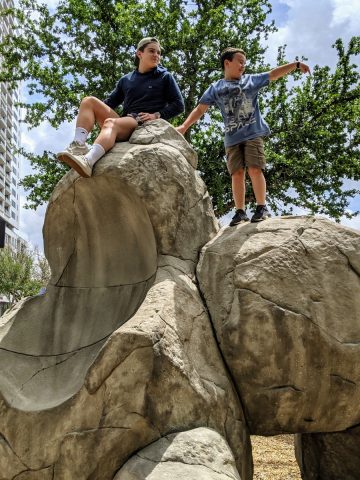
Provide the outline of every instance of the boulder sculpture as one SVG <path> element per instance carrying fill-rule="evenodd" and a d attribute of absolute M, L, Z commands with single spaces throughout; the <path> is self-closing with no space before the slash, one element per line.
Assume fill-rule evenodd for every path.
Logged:
<path fill-rule="evenodd" d="M 358 361 L 360 353 L 360 234 L 326 220 L 309 217 L 285 217 L 220 230 L 206 189 L 196 169 L 197 156 L 182 136 L 164 120 L 155 120 L 137 129 L 128 142 L 119 143 L 97 164 L 91 179 L 80 178 L 75 172 L 68 172 L 56 187 L 48 205 L 44 227 L 45 252 L 53 273 L 45 295 L 25 299 L 0 320 L 0 480 L 196 480 L 252 479 L 250 433 L 265 435 L 297 433 L 297 455 L 304 479 L 355 480 L 356 462 L 350 459 L 358 444 L 355 425 L 359 424 L 359 376 Z M 344 437 L 349 445 L 347 463 L 337 479 L 337 464 L 325 461 Z"/>
<path fill-rule="evenodd" d="M 129 457 L 142 448 L 173 433 L 205 427 L 228 442 L 242 479 L 250 479 L 252 470 L 250 442 L 241 406 L 217 346 L 207 312 L 198 290 L 195 271 L 199 250 L 219 230 L 208 193 L 196 170 L 196 155 L 184 139 L 166 121 L 156 121 L 136 130 L 129 142 L 117 144 L 96 167 L 91 179 L 80 178 L 74 171 L 66 174 L 54 191 L 47 210 L 44 228 L 45 252 L 51 266 L 52 276 L 45 295 L 27 299 L 2 318 L 0 326 L 0 480 L 37 480 L 111 480 Z"/>
<path fill-rule="evenodd" d="M 282 433 L 297 433 L 297 456 L 304 480 L 355 480 L 360 478 L 358 453 L 360 446 L 359 435 L 353 427 L 358 426 L 360 421 L 360 284 L 360 233 L 324 219 L 309 217 L 283 217 L 268 220 L 257 225 L 249 224 L 233 229 L 224 229 L 203 248 L 197 268 L 199 283 L 215 329 L 218 343 L 241 399 L 250 433 L 260 435 L 274 435 Z"/>

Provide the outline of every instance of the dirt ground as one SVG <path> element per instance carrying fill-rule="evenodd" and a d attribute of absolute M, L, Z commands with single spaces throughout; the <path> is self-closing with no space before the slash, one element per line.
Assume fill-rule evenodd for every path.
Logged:
<path fill-rule="evenodd" d="M 280 435 L 271 437 L 251 436 L 251 440 L 253 447 L 254 475 L 254 480 L 301 480 L 300 472 L 295 457 L 293 441 L 293 435 Z"/>

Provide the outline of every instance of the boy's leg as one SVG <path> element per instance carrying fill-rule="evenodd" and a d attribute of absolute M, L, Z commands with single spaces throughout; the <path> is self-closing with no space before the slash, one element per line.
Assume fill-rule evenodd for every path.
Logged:
<path fill-rule="evenodd" d="M 236 209 L 240 209 L 245 210 L 245 194 L 246 190 L 245 181 L 245 168 L 241 168 L 234 172 L 231 177 L 232 183 L 232 192 L 235 205 Z"/>
<path fill-rule="evenodd" d="M 266 205 L 266 181 L 261 168 L 260 167 L 248 166 L 248 173 L 251 180 L 252 186 L 254 193 L 257 205 Z"/>
<path fill-rule="evenodd" d="M 266 206 L 266 182 L 263 171 L 266 165 L 263 143 L 263 139 L 261 137 L 245 142 L 245 161 L 248 168 L 248 173 L 250 177 L 257 205 L 256 211 L 251 219 L 251 222 L 259 222 L 271 216 Z"/>
<path fill-rule="evenodd" d="M 230 226 L 234 226 L 238 224 L 249 220 L 245 212 L 245 179 L 244 158 L 243 145 L 238 144 L 227 148 L 226 147 L 227 163 L 227 167 L 231 176 L 232 186 L 232 190 L 236 211 L 230 223 Z"/>

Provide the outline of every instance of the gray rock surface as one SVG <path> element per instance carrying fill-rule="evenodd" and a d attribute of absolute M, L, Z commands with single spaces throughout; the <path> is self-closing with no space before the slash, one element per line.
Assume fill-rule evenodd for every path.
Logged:
<path fill-rule="evenodd" d="M 115 473 L 134 452 L 172 431 L 180 431 L 201 426 L 213 428 L 226 438 L 235 454 L 237 465 L 245 480 L 251 478 L 252 466 L 249 438 L 240 406 L 225 370 L 213 336 L 210 322 L 194 282 L 193 273 L 185 261 L 161 257 L 155 281 L 135 315 L 113 333 L 96 356 L 86 374 L 85 381 L 79 391 L 60 405 L 40 411 L 23 411 L 11 408 L 5 401 L 0 402 L 2 443 L 4 454 L 0 456 L 0 472 L 6 467 L 11 472 L 3 478 L 9 480 L 22 471 L 30 475 L 34 471 L 44 472 L 51 467 L 54 480 L 75 478 L 81 480 L 90 478 L 102 480 L 112 479 Z"/>
<path fill-rule="evenodd" d="M 131 142 L 119 143 L 96 165 L 93 178 L 85 179 L 72 172 L 65 175 L 56 188 L 49 203 L 44 226 L 45 251 L 51 267 L 52 275 L 46 294 L 23 301 L 0 321 L 0 480 L 74 480 L 112 480 L 115 473 L 133 453 L 171 432 L 206 427 L 216 430 L 226 439 L 233 450 L 243 480 L 251 479 L 252 468 L 250 442 L 241 407 L 225 368 L 214 337 L 210 321 L 197 288 L 195 270 L 199 249 L 216 234 L 217 224 L 205 186 L 192 166 L 196 157 L 182 137 L 164 121 L 157 121 L 135 131 Z M 171 146 L 171 131 L 178 148 Z"/>
<path fill-rule="evenodd" d="M 360 427 L 358 426 L 343 432 L 332 433 L 302 434 L 296 435 L 295 449 L 303 480 L 358 480 L 360 477 Z"/>
<path fill-rule="evenodd" d="M 353 368 L 360 363 L 360 233 L 327 220 L 311 217 L 284 217 L 271 219 L 259 224 L 247 224 L 232 228 L 224 228 L 203 248 L 197 271 L 201 290 L 205 298 L 225 360 L 231 372 L 242 402 L 251 433 L 262 435 L 292 432 L 330 432 L 344 430 L 360 423 L 360 368 Z"/>
<path fill-rule="evenodd" d="M 142 145 L 158 144 L 169 145 L 172 149 L 175 148 L 195 169 L 197 166 L 197 160 L 198 162 L 197 153 L 192 148 L 184 139 L 183 135 L 178 132 L 168 123 L 162 120 L 150 121 L 145 123 L 142 128 L 136 129 L 130 138 L 129 142 L 133 144 L 144 144 Z"/>
<path fill-rule="evenodd" d="M 96 165 L 94 176 L 89 179 L 80 178 L 74 171 L 69 172 L 58 184 L 49 202 L 44 227 L 45 252 L 51 267 L 52 275 L 46 295 L 33 298 L 25 302 L 20 310 L 12 312 L 0 328 L 0 389 L 9 405 L 26 410 L 36 410 L 56 406 L 72 396 L 82 385 L 86 371 L 111 333 L 132 316 L 142 302 L 155 277 L 159 254 L 168 254 L 194 262 L 197 258 L 199 248 L 216 233 L 217 224 L 205 186 L 193 168 L 197 155 L 178 132 L 162 119 L 135 130 L 130 142 L 119 143 Z M 171 135 L 178 149 L 171 146 Z M 76 372 L 69 380 L 68 371 Z"/>
<path fill-rule="evenodd" d="M 167 435 L 137 453 L 125 464 L 114 478 L 115 480 L 240 480 L 233 455 L 226 441 L 216 432 L 207 428 L 198 428 L 190 431 Z"/>

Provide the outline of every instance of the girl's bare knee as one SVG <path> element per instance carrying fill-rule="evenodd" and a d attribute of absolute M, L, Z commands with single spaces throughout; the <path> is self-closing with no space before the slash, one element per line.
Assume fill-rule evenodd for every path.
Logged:
<path fill-rule="evenodd" d="M 113 129 L 116 125 L 115 118 L 108 117 L 110 118 L 106 118 L 103 123 L 103 128 L 109 128 Z"/>
<path fill-rule="evenodd" d="M 96 97 L 90 96 L 85 96 L 81 101 L 82 104 L 90 104 L 94 103 L 94 100 L 97 100 Z"/>

